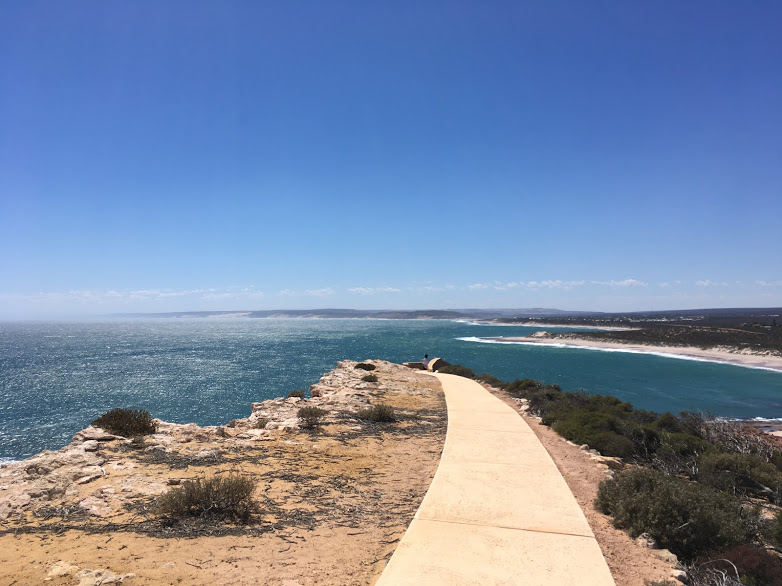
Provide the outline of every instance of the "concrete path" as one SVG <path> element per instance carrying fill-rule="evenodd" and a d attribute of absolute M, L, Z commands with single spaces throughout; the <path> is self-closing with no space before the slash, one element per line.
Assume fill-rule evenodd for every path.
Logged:
<path fill-rule="evenodd" d="M 474 381 L 454 375 L 436 374 L 443 386 L 448 409 L 448 431 L 438 470 L 422 503 L 376 586 L 493 585 L 564 586 L 614 586 L 614 581 L 592 532 L 579 506 L 548 453 L 521 416 Z"/>

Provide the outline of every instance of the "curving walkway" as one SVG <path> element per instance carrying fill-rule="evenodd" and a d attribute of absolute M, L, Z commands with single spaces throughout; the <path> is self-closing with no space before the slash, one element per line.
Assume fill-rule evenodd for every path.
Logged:
<path fill-rule="evenodd" d="M 479 586 L 522 584 L 526 586 L 613 586 L 614 582 L 595 538 L 579 506 L 548 453 L 520 415 L 473 380 L 453 375 L 435 374 L 442 384 L 448 408 L 448 431 L 439 467 L 421 505 L 376 585 L 381 586 L 445 585 L 452 586 L 472 585 Z"/>

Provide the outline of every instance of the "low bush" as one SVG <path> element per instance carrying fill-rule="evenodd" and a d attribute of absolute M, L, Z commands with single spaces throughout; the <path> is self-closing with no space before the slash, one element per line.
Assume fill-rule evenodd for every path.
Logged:
<path fill-rule="evenodd" d="M 713 552 L 706 558 L 700 559 L 690 568 L 688 573 L 696 584 L 721 584 L 720 580 L 724 577 L 735 580 L 736 584 L 756 586 L 782 586 L 782 559 L 778 556 L 767 551 L 763 547 L 756 544 L 744 544 Z"/>
<path fill-rule="evenodd" d="M 216 476 L 186 481 L 180 487 L 172 488 L 158 498 L 157 506 L 159 512 L 165 515 L 176 517 L 192 516 L 247 521 L 257 509 L 257 505 L 252 496 L 257 483 L 251 478 L 237 474 L 231 474 L 226 476 Z"/>
<path fill-rule="evenodd" d="M 376 382 L 378 381 L 378 377 L 376 375 L 372 374 L 368 374 L 364 376 L 363 376 L 361 380 L 365 382 Z"/>
<path fill-rule="evenodd" d="M 372 364 L 368 363 L 357 363 L 354 368 L 363 370 L 368 371 L 372 371 L 376 369 L 376 366 Z"/>
<path fill-rule="evenodd" d="M 315 428 L 321 424 L 321 420 L 326 413 L 326 411 L 317 407 L 307 406 L 309 407 L 303 407 L 298 410 L 297 415 L 301 422 L 301 426 L 304 428 L 309 429 Z"/>
<path fill-rule="evenodd" d="M 476 378 L 475 372 L 468 368 L 461 365 L 455 364 L 449 364 L 438 369 L 438 373 L 458 375 L 463 377 L 472 379 Z"/>
<path fill-rule="evenodd" d="M 254 427 L 257 429 L 265 429 L 265 428 L 269 421 L 269 419 L 265 417 L 259 417 L 255 419 Z"/>
<path fill-rule="evenodd" d="M 587 444 L 604 455 L 625 458 L 632 456 L 635 450 L 633 442 L 616 431 L 621 428 L 616 417 L 609 412 L 583 409 L 573 409 L 554 423 L 553 429 L 568 440 L 578 444 Z"/>
<path fill-rule="evenodd" d="M 358 411 L 356 415 L 359 419 L 372 421 L 375 422 L 389 422 L 396 421 L 393 407 L 386 405 L 380 404 Z"/>
<path fill-rule="evenodd" d="M 148 411 L 141 409 L 131 409 L 115 408 L 105 413 L 92 422 L 93 426 L 99 427 L 112 434 L 130 438 L 131 437 L 155 434 L 157 430 L 157 424 Z"/>
<path fill-rule="evenodd" d="M 518 397 L 525 397 L 528 392 L 542 388 L 544 384 L 532 379 L 526 378 L 524 379 L 517 379 L 505 385 L 505 390 L 511 394 Z"/>
<path fill-rule="evenodd" d="M 600 484 L 595 506 L 601 512 L 611 515 L 615 526 L 627 530 L 633 538 L 643 533 L 649 533 L 661 546 L 670 550 L 684 560 L 690 560 L 719 548 L 729 547 L 750 541 L 756 533 L 759 523 L 758 510 L 742 507 L 735 498 L 708 487 L 670 476 L 654 470 L 640 468 L 623 471 L 614 479 L 608 479 Z"/>
<path fill-rule="evenodd" d="M 476 377 L 477 380 L 484 383 L 496 388 L 505 388 L 506 383 L 497 377 L 489 373 L 484 373 Z"/>
<path fill-rule="evenodd" d="M 293 390 L 288 393 L 287 398 L 305 398 L 305 391 L 301 390 Z"/>
<path fill-rule="evenodd" d="M 732 493 L 766 499 L 773 503 L 782 503 L 782 472 L 772 464 L 765 461 L 760 455 L 754 454 L 708 452 L 697 459 L 699 464 L 697 477 L 698 481 L 724 491 Z"/>
<path fill-rule="evenodd" d="M 766 522 L 763 533 L 766 538 L 778 549 L 782 549 L 782 510 L 778 510 L 772 519 Z"/>

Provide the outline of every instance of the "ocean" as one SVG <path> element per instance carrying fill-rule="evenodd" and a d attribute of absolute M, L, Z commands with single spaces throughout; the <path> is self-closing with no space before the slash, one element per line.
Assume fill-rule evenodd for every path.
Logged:
<path fill-rule="evenodd" d="M 699 410 L 724 417 L 782 419 L 782 373 L 713 363 L 674 359 L 659 356 L 540 346 L 477 343 L 476 337 L 526 335 L 541 328 L 491 325 L 435 320 L 309 319 L 230 319 L 154 319 L 65 322 L 3 322 L 0 330 L 0 461 L 25 458 L 44 449 L 57 449 L 70 442 L 71 436 L 104 412 L 115 407 L 145 408 L 157 417 L 173 422 L 215 425 L 249 415 L 251 402 L 287 395 L 293 389 L 306 389 L 341 360 L 382 359 L 397 362 L 421 360 L 425 353 L 509 380 L 526 377 L 560 385 L 563 389 L 615 395 L 641 408 L 659 411 Z"/>

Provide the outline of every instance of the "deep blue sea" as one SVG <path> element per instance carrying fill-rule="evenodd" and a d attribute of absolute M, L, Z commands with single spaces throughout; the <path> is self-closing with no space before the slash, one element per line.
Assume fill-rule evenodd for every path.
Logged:
<path fill-rule="evenodd" d="M 749 418 L 782 418 L 782 373 L 711 363 L 635 354 L 537 346 L 487 344 L 459 339 L 486 336 L 521 336 L 540 328 L 484 325 L 436 320 L 225 319 L 154 319 L 70 322 L 0 322 L 0 460 L 25 458 L 43 449 L 56 449 L 68 443 L 73 434 L 113 407 L 145 408 L 157 417 L 174 422 L 213 425 L 250 415 L 250 402 L 286 395 L 292 389 L 307 389 L 340 360 L 377 358 L 397 362 L 421 360 L 425 353 L 509 380 L 527 377 L 561 385 L 565 389 L 615 395 L 642 408 L 659 411 L 700 410 L 723 416 Z"/>

